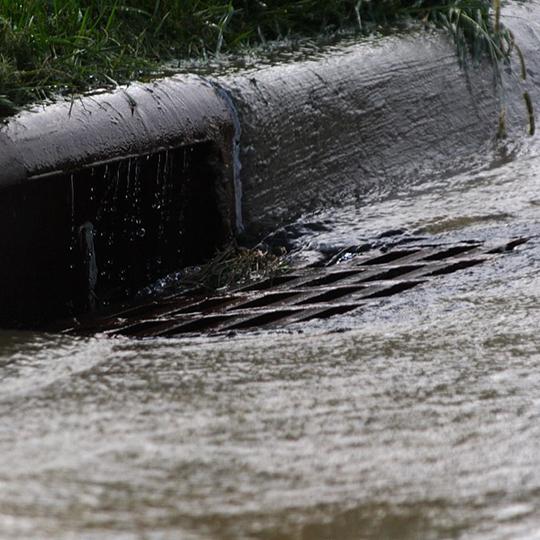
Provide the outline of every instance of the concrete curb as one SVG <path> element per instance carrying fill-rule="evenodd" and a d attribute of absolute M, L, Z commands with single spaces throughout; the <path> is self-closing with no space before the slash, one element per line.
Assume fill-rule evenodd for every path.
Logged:
<path fill-rule="evenodd" d="M 218 83 L 230 96 L 235 105 L 241 126 L 240 153 L 244 226 L 255 236 L 260 236 L 315 210 L 360 203 L 372 192 L 383 194 L 404 189 L 414 183 L 481 162 L 493 152 L 501 107 L 506 106 L 509 136 L 520 138 L 527 132 L 528 126 L 519 73 L 519 59 L 515 57 L 514 76 L 506 74 L 503 95 L 495 89 L 493 69 L 487 60 L 480 66 L 470 66 L 466 73 L 459 63 L 454 44 L 446 34 L 421 31 L 415 35 L 385 37 L 366 44 L 358 44 L 300 63 L 263 68 L 219 79 Z M 540 102 L 540 25 L 540 7 L 536 5 L 519 5 L 506 12 L 505 24 L 513 29 L 526 59 L 529 74 L 527 87 L 536 103 Z"/>
<path fill-rule="evenodd" d="M 28 181 L 47 175 L 76 171 L 89 166 L 117 159 L 124 159 L 165 149 L 210 140 L 214 141 L 223 149 L 225 161 L 231 153 L 231 140 L 234 127 L 229 109 L 212 88 L 195 76 L 165 78 L 149 84 L 134 83 L 128 87 L 67 102 L 61 102 L 19 115 L 0 128 L 0 187 Z"/>

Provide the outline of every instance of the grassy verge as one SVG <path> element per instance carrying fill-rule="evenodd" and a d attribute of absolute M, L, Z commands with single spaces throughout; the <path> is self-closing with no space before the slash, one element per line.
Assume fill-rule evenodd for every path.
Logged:
<path fill-rule="evenodd" d="M 313 36 L 349 29 L 368 34 L 378 27 L 392 25 L 404 18 L 412 18 L 447 29 L 454 37 L 461 57 L 465 60 L 470 50 L 476 58 L 487 52 L 497 65 L 501 61 L 508 61 L 515 45 L 512 35 L 502 27 L 499 20 L 500 0 L 218 0 L 0 0 L 0 116 L 5 116 L 23 104 L 57 95 L 77 93 L 96 87 L 106 87 L 159 73 L 164 62 L 174 58 L 194 58 L 236 51 L 241 48 L 284 37 Z"/>

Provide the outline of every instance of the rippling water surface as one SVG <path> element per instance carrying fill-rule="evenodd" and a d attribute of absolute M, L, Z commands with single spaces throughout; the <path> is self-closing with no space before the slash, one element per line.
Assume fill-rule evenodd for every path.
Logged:
<path fill-rule="evenodd" d="M 540 539 L 540 271 L 540 158 L 534 147 L 485 168 L 365 200 L 365 205 L 313 217 L 326 226 L 302 239 L 303 253 L 373 239 L 390 230 L 445 242 L 469 239 L 500 241 L 527 235 L 530 242 L 481 266 L 442 277 L 423 286 L 339 318 L 273 333 L 260 333 L 220 339 L 158 339 L 143 341 L 94 337 L 86 339 L 28 332 L 0 332 L 0 537 L 7 539 L 256 539 L 267 540 L 454 539 Z"/>

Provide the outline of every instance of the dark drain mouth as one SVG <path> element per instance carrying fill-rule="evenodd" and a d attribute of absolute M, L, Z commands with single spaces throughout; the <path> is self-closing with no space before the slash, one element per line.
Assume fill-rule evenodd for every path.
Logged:
<path fill-rule="evenodd" d="M 527 239 L 518 239 L 499 245 L 487 245 L 481 242 L 471 242 L 448 246 L 418 246 L 413 248 L 358 255 L 351 259 L 323 268 L 308 268 L 237 287 L 224 293 L 203 294 L 190 292 L 174 292 L 136 300 L 110 307 L 105 311 L 91 313 L 56 325 L 53 330 L 78 334 L 102 333 L 113 336 L 120 335 L 143 338 L 154 337 L 170 337 L 186 335 L 205 335 L 286 327 L 291 324 L 314 319 L 325 319 L 352 311 L 374 301 L 399 294 L 448 274 L 478 265 L 527 241 Z"/>

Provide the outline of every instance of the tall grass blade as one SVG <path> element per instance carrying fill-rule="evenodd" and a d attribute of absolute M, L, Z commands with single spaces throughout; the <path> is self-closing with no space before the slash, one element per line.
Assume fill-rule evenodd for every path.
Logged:
<path fill-rule="evenodd" d="M 532 137 L 535 133 L 535 125 L 534 110 L 532 100 L 529 93 L 526 91 L 522 94 L 525 101 L 527 110 L 529 125 L 529 133 Z"/>

